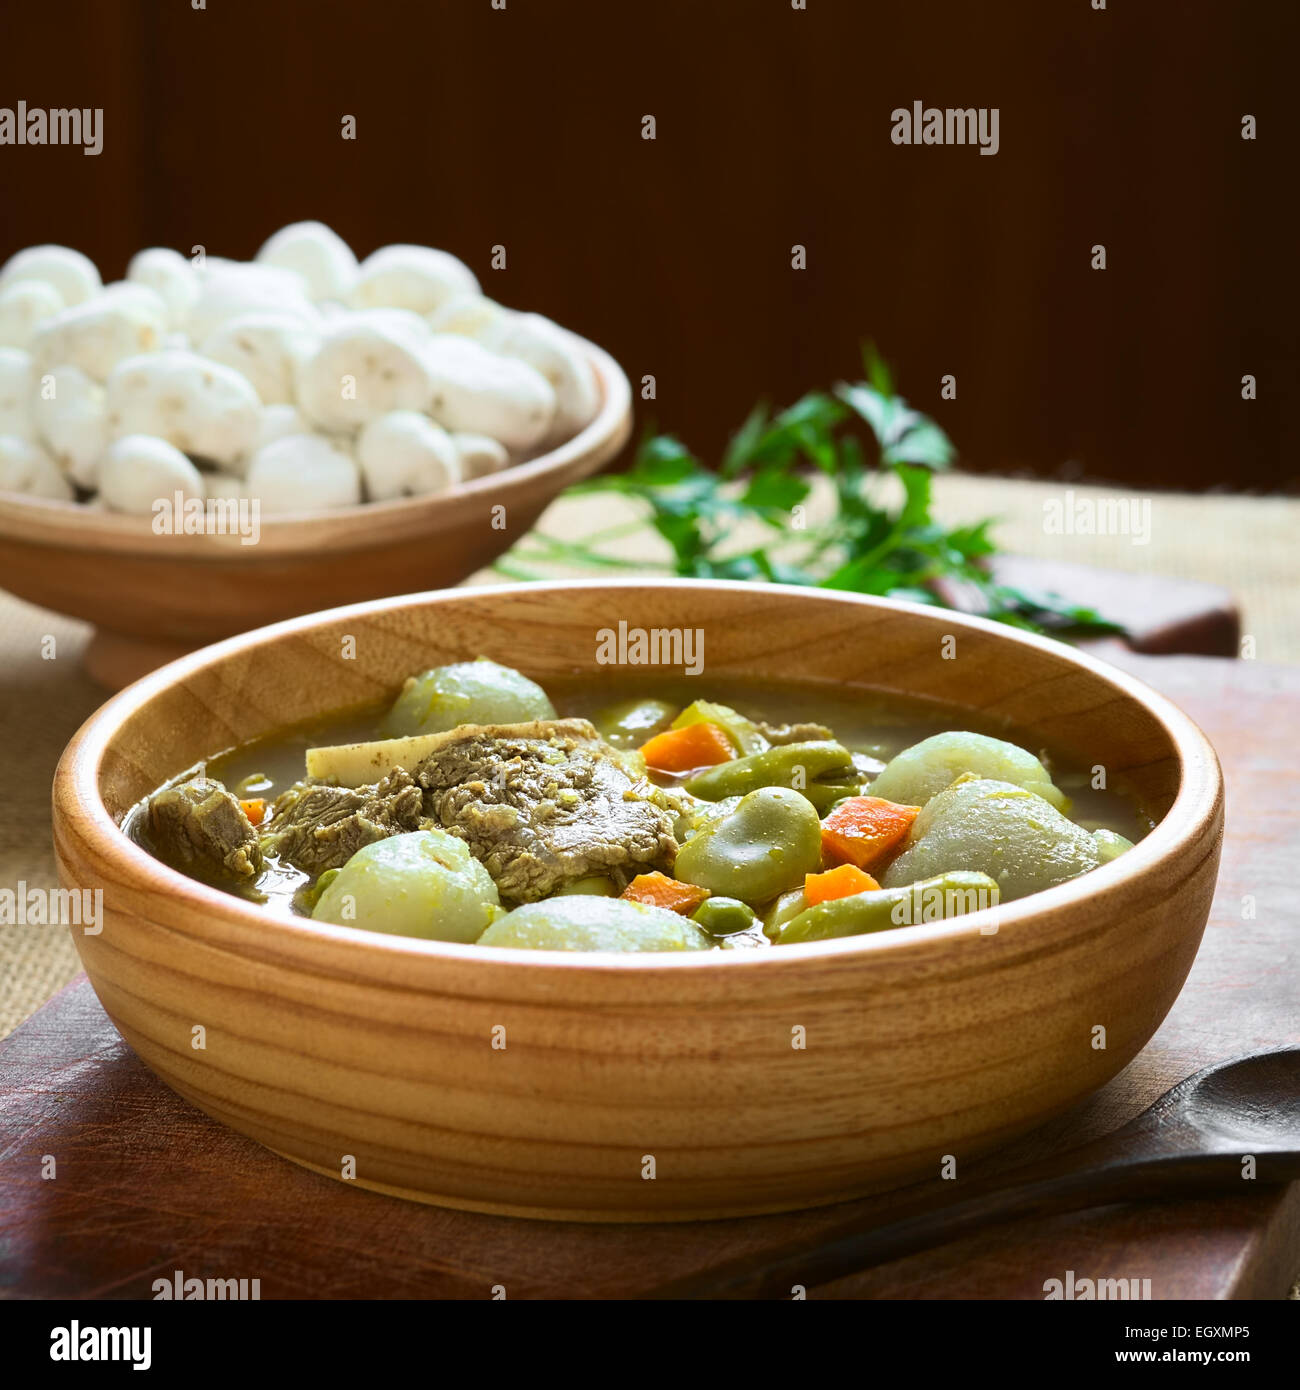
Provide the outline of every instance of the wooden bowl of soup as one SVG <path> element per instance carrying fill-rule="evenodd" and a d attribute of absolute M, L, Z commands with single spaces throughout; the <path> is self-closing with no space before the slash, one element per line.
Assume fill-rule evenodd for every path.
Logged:
<path fill-rule="evenodd" d="M 287 621 L 186 656 L 116 696 L 86 723 L 64 754 L 54 785 L 54 841 L 64 886 L 103 891 L 101 929 L 72 934 L 101 1003 L 129 1045 L 177 1093 L 277 1153 L 331 1177 L 418 1201 L 516 1216 L 614 1222 L 717 1218 L 834 1203 L 933 1173 L 946 1154 L 963 1163 L 1061 1112 L 1116 1075 L 1150 1039 L 1186 980 L 1210 909 L 1222 837 L 1222 782 L 1214 751 L 1186 715 L 1132 677 L 1060 643 L 952 612 L 842 594 L 755 584 L 652 581 L 555 583 L 414 595 Z M 306 789 L 328 800 L 396 765 L 378 746 L 398 735 L 432 739 L 407 808 L 437 814 L 475 852 L 461 870 L 502 891 L 483 939 L 429 939 L 464 924 L 463 896 L 411 922 L 405 880 L 363 924 L 302 914 L 268 854 L 251 883 L 203 882 L 156 857 L 132 827 L 150 800 L 194 768 L 274 827 Z M 673 880 L 694 837 L 683 830 L 676 856 L 613 825 L 687 785 L 750 797 L 753 751 L 727 762 L 714 730 L 762 730 L 763 751 L 833 741 L 852 751 L 852 767 L 807 764 L 824 836 L 843 849 L 817 865 L 794 858 L 780 873 L 804 875 L 798 932 L 761 930 L 774 905 L 758 903 L 761 941 L 699 940 L 699 908 L 645 907 L 650 935 L 594 951 L 581 923 L 628 917 L 631 880 Z M 636 775 L 626 751 L 676 728 L 666 746 L 707 761 L 612 794 L 607 835 L 586 845 L 618 894 L 567 883 L 564 895 L 517 905 L 547 885 L 519 876 L 523 850 L 493 859 L 472 837 L 500 811 L 501 787 L 528 796 L 529 737 L 557 767 L 546 816 L 567 815 L 573 761 L 593 755 Z M 1015 831 L 980 820 L 957 868 L 986 868 L 1007 890 L 995 904 L 852 925 L 944 822 L 942 808 L 989 782 L 989 771 L 1020 780 L 998 793 L 1083 855 L 1060 882 L 1016 878 Z M 915 782 L 918 743 L 970 730 L 1020 751 L 1006 765 L 960 767 L 883 858 L 870 843 L 851 867 L 884 887 L 831 892 L 829 879 L 873 834 L 872 785 L 922 798 L 936 761 Z M 508 668 L 549 704 L 454 704 L 454 698 L 403 682 L 485 657 Z M 349 853 L 333 884 L 385 846 L 448 845 L 447 830 L 383 829 L 383 808 L 346 822 L 375 843 Z M 790 847 L 754 852 L 736 801 L 719 801 L 726 850 L 747 867 L 749 893 Z M 488 740 L 509 738 L 501 778 L 464 771 Z M 329 853 L 343 822 L 318 819 L 303 842 Z M 1084 838 L 1120 832 L 1132 846 L 1091 860 Z M 767 801 L 799 800 L 797 769 Z M 713 728 L 684 735 L 702 700 Z M 574 864 L 572 841 L 537 862 Z M 337 775 L 299 786 L 308 764 Z M 849 805 L 838 839 L 824 827 Z M 627 714 L 651 699 L 662 715 Z"/>
<path fill-rule="evenodd" d="M 575 338 L 597 377 L 602 402 L 597 416 L 579 433 L 536 457 L 458 485 L 454 491 L 295 514 L 266 514 L 242 533 L 158 533 L 152 517 L 91 510 L 80 504 L 14 495 L 0 496 L 0 586 L 27 600 L 95 625 L 84 663 L 92 676 L 110 688 L 118 688 L 189 650 L 255 626 L 345 603 L 458 582 L 495 559 L 529 531 L 547 504 L 565 487 L 598 471 L 621 451 L 631 430 L 630 387 L 618 363 L 594 344 Z"/>

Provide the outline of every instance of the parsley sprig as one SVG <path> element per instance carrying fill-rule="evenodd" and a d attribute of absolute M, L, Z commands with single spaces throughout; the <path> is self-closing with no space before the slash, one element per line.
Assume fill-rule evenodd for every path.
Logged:
<path fill-rule="evenodd" d="M 515 578 L 542 579 L 548 566 L 565 565 L 607 571 L 661 569 L 683 577 L 765 581 L 831 588 L 945 606 L 945 593 L 957 585 L 983 615 L 1018 627 L 1068 636 L 1124 632 L 1120 625 L 1049 593 L 1032 593 L 997 582 L 983 563 L 998 549 L 989 534 L 993 519 L 945 530 L 930 515 L 933 473 L 949 468 L 955 451 L 943 429 L 896 394 L 888 368 L 870 345 L 864 353 L 865 380 L 806 395 L 774 416 L 764 404 L 755 408 L 732 438 L 716 471 L 708 469 L 672 435 L 651 435 L 642 442 L 629 471 L 599 477 L 569 488 L 565 495 L 618 494 L 635 501 L 640 519 L 605 528 L 576 541 L 534 532 L 497 564 L 498 571 Z M 672 559 L 658 567 L 613 553 L 605 548 L 649 526 L 668 543 Z M 836 502 L 830 518 L 813 524 L 805 514 L 817 473 L 829 480 Z M 737 546 L 737 532 L 758 538 Z"/>

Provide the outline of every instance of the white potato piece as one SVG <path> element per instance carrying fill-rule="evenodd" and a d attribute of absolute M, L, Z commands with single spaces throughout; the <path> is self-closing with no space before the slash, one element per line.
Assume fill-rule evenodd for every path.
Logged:
<path fill-rule="evenodd" d="M 473 856 L 466 842 L 446 831 L 433 829 L 391 836 L 363 846 L 325 883 L 313 910 L 312 919 L 379 932 L 428 939 L 472 943 L 501 912 L 498 890 L 486 868 Z"/>
<path fill-rule="evenodd" d="M 509 311 L 491 299 L 477 293 L 463 293 L 454 296 L 425 317 L 432 332 L 457 334 L 483 341 L 492 330 L 509 318 Z"/>
<path fill-rule="evenodd" d="M 185 454 L 162 438 L 136 434 L 117 439 L 106 451 L 98 466 L 99 496 L 110 510 L 123 513 L 147 515 L 153 511 L 155 502 L 165 500 L 169 503 L 178 490 L 188 497 L 205 497 L 205 484 L 202 475 Z"/>
<path fill-rule="evenodd" d="M 259 415 L 256 435 L 250 452 L 254 453 L 273 441 L 292 435 L 307 435 L 312 433 L 312 428 L 294 405 L 282 403 L 264 406 Z"/>
<path fill-rule="evenodd" d="M 420 246 L 398 244 L 379 248 L 361 263 L 357 279 L 348 296 L 348 301 L 355 309 L 393 307 L 407 309 L 419 314 L 429 314 L 458 293 L 478 292 L 479 284 L 471 270 L 456 257 L 444 251 Z"/>
<path fill-rule="evenodd" d="M 262 404 L 253 388 L 242 375 L 227 366 L 189 352 L 171 352 L 126 359 L 117 366 L 107 380 L 108 429 L 114 438 L 137 434 L 153 435 L 166 440 L 182 452 L 230 467 L 241 467 L 256 438 Z"/>
<path fill-rule="evenodd" d="M 294 435 L 275 440 L 258 451 L 249 465 L 245 489 L 249 496 L 259 498 L 263 511 L 279 514 L 307 512 L 354 505 L 361 501 L 360 475 L 355 461 L 333 443 L 314 435 Z"/>
<path fill-rule="evenodd" d="M 0 290 L 0 346 L 27 349 L 37 326 L 62 310 L 64 306 L 62 298 L 53 285 L 45 280 L 17 280 Z"/>
<path fill-rule="evenodd" d="M 399 409 L 424 410 L 432 393 L 432 382 L 423 357 L 410 343 L 387 327 L 372 323 L 354 323 L 351 317 L 339 320 L 326 332 L 316 353 L 299 365 L 296 377 L 296 394 L 299 407 L 310 420 L 327 431 L 349 431 L 358 429 L 375 416 Z"/>
<path fill-rule="evenodd" d="M 292 404 L 295 392 L 295 376 L 299 362 L 312 355 L 319 348 L 320 335 L 291 315 L 264 313 L 243 315 L 228 319 L 201 344 L 203 355 L 239 371 L 250 383 L 265 405 Z"/>
<path fill-rule="evenodd" d="M 78 486 L 93 489 L 98 488 L 98 464 L 109 443 L 109 435 L 105 389 L 76 366 L 61 366 L 42 377 L 32 399 L 31 414 L 36 433 L 65 474 Z"/>
<path fill-rule="evenodd" d="M 527 450 L 549 434 L 556 409 L 555 393 L 543 376 L 525 363 L 495 354 L 471 339 L 452 335 L 435 335 L 423 357 L 433 384 L 427 411 L 449 431 L 486 435 L 513 449 Z"/>
<path fill-rule="evenodd" d="M 178 329 L 186 322 L 199 293 L 199 278 L 192 263 L 177 251 L 161 247 L 145 249 L 137 253 L 128 264 L 127 281 L 151 289 L 161 297 L 167 307 L 169 329 Z"/>
<path fill-rule="evenodd" d="M 458 484 L 461 478 L 460 456 L 448 433 L 426 416 L 416 411 L 398 410 L 376 417 L 363 428 L 358 441 L 357 454 L 369 499 L 376 500 L 441 493 Z"/>
<path fill-rule="evenodd" d="M 531 312 L 508 315 L 497 321 L 484 336 L 484 345 L 503 356 L 519 359 L 535 369 L 549 382 L 556 395 L 556 410 L 552 433 L 566 439 L 577 434 L 594 419 L 600 409 L 600 391 L 595 371 L 573 337 L 549 319 Z"/>
<path fill-rule="evenodd" d="M 1092 830 L 1092 835 L 1097 847 L 1101 863 L 1107 863 L 1133 848 L 1133 842 L 1117 832 L 1107 827 L 1099 827 Z"/>
<path fill-rule="evenodd" d="M 968 731 L 947 731 L 925 739 L 897 754 L 876 777 L 869 790 L 871 795 L 906 805 L 923 805 L 964 774 L 1016 784 L 1043 797 L 1059 811 L 1067 810 L 1071 802 L 1053 785 L 1049 771 L 1031 753 L 1007 741 Z"/>
<path fill-rule="evenodd" d="M 1012 782 L 983 778 L 958 781 L 928 801 L 914 822 L 903 850 L 879 878 L 883 888 L 899 887 L 951 871 L 967 870 L 986 873 L 998 883 L 1002 901 L 1010 901 L 1058 884 L 1096 867 L 1102 862 L 1101 850 L 1093 835 L 1061 814 L 1041 796 Z"/>
<path fill-rule="evenodd" d="M 33 335 L 30 350 L 38 371 L 43 373 L 64 365 L 76 366 L 96 381 L 104 382 L 117 364 L 125 358 L 156 351 L 160 345 L 161 328 L 152 306 L 140 302 L 134 295 L 106 293 L 62 311 L 41 324 Z M 137 287 L 140 293 L 150 293 L 142 287 Z"/>
<path fill-rule="evenodd" d="M 222 265 L 201 277 L 199 293 L 182 326 L 194 343 L 203 343 L 228 320 L 252 314 L 274 313 L 294 318 L 305 326 L 318 325 L 319 316 L 307 295 L 302 277 L 271 265 Z"/>
<path fill-rule="evenodd" d="M 88 257 L 70 248 L 54 245 L 39 245 L 19 251 L 0 267 L 0 286 L 23 280 L 39 280 L 47 282 L 58 292 L 65 306 L 76 305 L 98 293 L 103 285 L 98 270 Z"/>
<path fill-rule="evenodd" d="M 32 497 L 69 501 L 73 499 L 73 489 L 53 459 L 39 446 L 26 439 L 15 436 L 0 434 L 0 492 L 20 494 Z"/>
<path fill-rule="evenodd" d="M 271 236 L 256 253 L 255 262 L 295 272 L 301 276 L 312 300 L 340 300 L 348 293 L 357 278 L 358 261 L 350 247 L 329 227 L 318 221 L 303 221 L 285 226 Z"/>
<path fill-rule="evenodd" d="M 31 414 L 31 403 L 37 379 L 34 363 L 29 353 L 16 348 L 4 347 L 0 349 L 0 435 L 14 436 L 30 440 L 34 433 L 34 424 Z"/>
<path fill-rule="evenodd" d="M 623 899 L 565 895 L 523 905 L 494 921 L 477 940 L 483 946 L 565 951 L 664 952 L 711 949 L 715 943 L 696 924 L 684 916 L 659 907 Z"/>
<path fill-rule="evenodd" d="M 509 455 L 505 447 L 495 440 L 483 435 L 458 432 L 450 436 L 459 456 L 462 482 L 501 471 L 509 465 Z"/>

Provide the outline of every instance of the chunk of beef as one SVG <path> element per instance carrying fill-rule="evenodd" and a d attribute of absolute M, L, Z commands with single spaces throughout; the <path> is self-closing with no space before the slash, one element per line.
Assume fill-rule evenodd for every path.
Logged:
<path fill-rule="evenodd" d="M 392 835 L 424 829 L 430 824 L 422 815 L 423 795 L 407 771 L 397 767 L 378 784 L 349 789 L 308 779 L 296 783 L 277 798 L 263 833 L 262 845 L 266 850 L 314 877 L 328 869 L 342 867 L 361 847 Z"/>
<path fill-rule="evenodd" d="M 761 734 L 774 746 L 801 742 L 834 740 L 834 733 L 827 727 L 818 723 L 806 722 L 787 724 L 772 724 L 765 721 L 757 721 L 756 726 Z"/>
<path fill-rule="evenodd" d="M 216 779 L 193 777 L 159 790 L 147 802 L 148 831 L 159 856 L 185 872 L 205 878 L 251 880 L 261 871 L 263 860 L 254 829 L 236 798 Z"/>
<path fill-rule="evenodd" d="M 413 771 L 425 794 L 426 810 L 440 826 L 464 839 L 494 879 L 503 898 L 515 902 L 536 902 L 576 879 L 607 874 L 621 882 L 650 869 L 670 870 L 678 848 L 672 818 L 657 789 L 639 772 L 634 761 L 603 742 L 587 719 L 564 719 L 505 725 L 466 725 L 452 731 Z"/>

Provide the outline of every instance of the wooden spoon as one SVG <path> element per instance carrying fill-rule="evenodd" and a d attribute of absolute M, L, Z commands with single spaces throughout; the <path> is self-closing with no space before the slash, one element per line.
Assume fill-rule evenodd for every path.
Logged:
<path fill-rule="evenodd" d="M 1290 1047 L 1216 1063 L 1179 1083 L 1128 1124 L 1098 1140 L 1044 1160 L 961 1185 L 936 1179 L 906 1190 L 887 1225 L 879 1225 L 877 1215 L 859 1216 L 761 1257 L 733 1260 L 650 1291 L 649 1298 L 789 1298 L 793 1286 L 813 1287 L 926 1248 L 951 1242 L 987 1224 L 1025 1217 L 1040 1217 L 1119 1202 L 1246 1190 L 1248 1155 L 1254 1159 L 1254 1181 L 1266 1185 L 1300 1180 L 1300 1047 Z"/>

